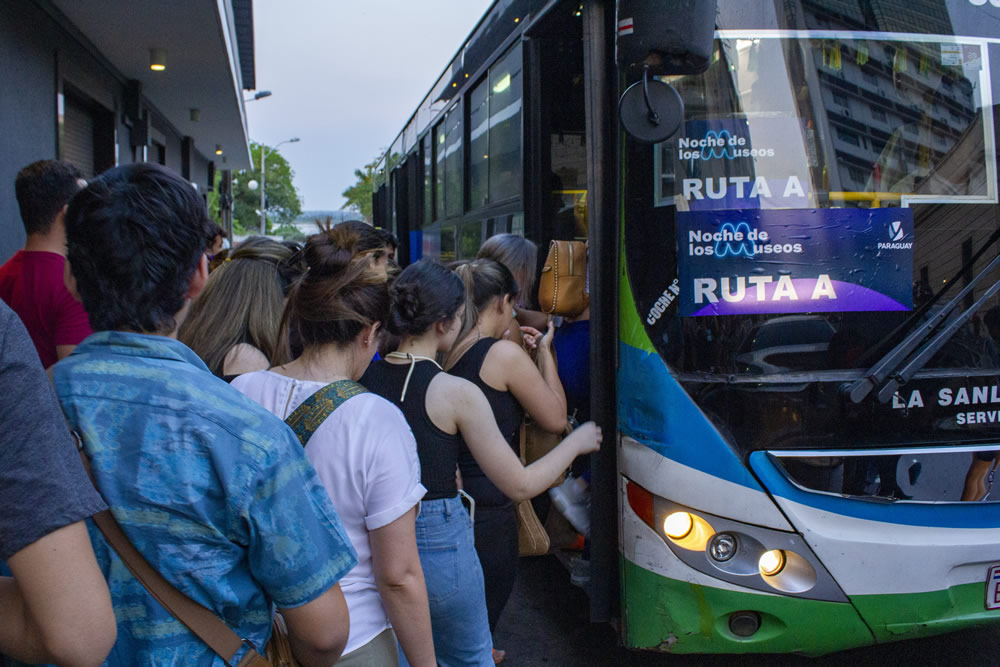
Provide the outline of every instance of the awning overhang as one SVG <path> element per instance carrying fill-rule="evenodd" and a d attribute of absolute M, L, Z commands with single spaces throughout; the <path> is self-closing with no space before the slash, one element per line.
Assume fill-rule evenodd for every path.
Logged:
<path fill-rule="evenodd" d="M 52 0 L 53 4 L 66 18 L 124 78 L 141 81 L 143 95 L 181 135 L 193 137 L 196 150 L 222 169 L 247 169 L 252 166 L 243 96 L 243 71 L 247 64 L 242 65 L 232 0 L 190 0 L 183 2 L 81 2 L 74 0 Z M 150 69 L 150 50 L 166 49 L 166 70 L 157 72 Z M 222 146 L 222 156 L 215 154 L 216 146 Z M 192 109 L 198 109 L 197 120 L 193 120 Z"/>

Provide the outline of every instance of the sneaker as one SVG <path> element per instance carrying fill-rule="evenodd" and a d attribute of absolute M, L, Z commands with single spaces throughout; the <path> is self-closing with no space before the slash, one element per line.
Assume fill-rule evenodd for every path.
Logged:
<path fill-rule="evenodd" d="M 549 490 L 549 494 L 557 510 L 569 521 L 571 525 L 585 537 L 589 537 L 590 517 L 590 509 L 585 494 L 576 494 L 571 489 L 573 479 L 569 479 L 561 485 Z M 581 496 L 584 498 L 575 500 Z"/>
<path fill-rule="evenodd" d="M 590 581 L 590 561 L 581 557 L 575 559 L 571 565 L 570 582 L 575 586 L 586 589 Z"/>

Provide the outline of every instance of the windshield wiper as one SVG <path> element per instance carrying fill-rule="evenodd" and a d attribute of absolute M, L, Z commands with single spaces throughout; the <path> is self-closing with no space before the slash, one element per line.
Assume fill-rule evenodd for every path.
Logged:
<path fill-rule="evenodd" d="M 878 396 L 881 402 L 887 402 L 903 384 L 910 380 L 915 373 L 923 367 L 972 316 L 979 308 L 1000 291 L 1000 279 L 991 288 L 970 307 L 924 345 L 899 372 L 893 373 L 886 383 L 880 390 Z"/>
<path fill-rule="evenodd" d="M 937 312 L 930 316 L 924 324 L 914 330 L 869 369 L 862 377 L 848 385 L 846 392 L 852 402 L 859 403 L 866 398 L 871 391 L 880 387 L 888 379 L 899 375 L 897 370 L 906 360 L 947 318 L 952 311 L 975 287 L 986 275 L 1000 266 L 1000 255 L 998 255 L 958 293 Z M 930 344 L 938 343 L 939 349 L 984 302 L 984 296 L 956 320 L 960 325 L 956 327 L 954 322 L 933 339 Z M 991 296 L 999 289 L 998 282 L 986 293 Z M 881 401 L 886 402 L 889 398 L 883 398 L 884 389 L 878 393 Z"/>

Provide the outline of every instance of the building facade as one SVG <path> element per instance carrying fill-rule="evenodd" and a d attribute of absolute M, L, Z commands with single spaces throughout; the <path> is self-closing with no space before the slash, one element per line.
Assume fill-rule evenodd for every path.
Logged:
<path fill-rule="evenodd" d="M 64 159 L 76 165 L 88 178 L 116 165 L 142 161 L 156 162 L 176 171 L 207 197 L 217 172 L 251 167 L 243 92 L 255 88 L 252 0 L 195 0 L 183 3 L 136 3 L 123 0 L 85 4 L 66 0 L 0 0 L 0 122 L 4 148 L 0 153 L 0 262 L 6 261 L 26 240 L 14 193 L 14 178 L 22 167 L 38 159 Z"/>

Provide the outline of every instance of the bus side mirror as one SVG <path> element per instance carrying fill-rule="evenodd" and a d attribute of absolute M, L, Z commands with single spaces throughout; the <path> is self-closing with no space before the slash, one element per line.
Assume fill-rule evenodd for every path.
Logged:
<path fill-rule="evenodd" d="M 654 143 L 665 141 L 679 131 L 684 115 L 683 101 L 675 89 L 668 84 L 654 79 L 655 75 L 697 74 L 706 71 L 711 61 L 716 10 L 716 0 L 674 0 L 669 7 L 647 0 L 618 0 L 617 27 L 617 62 L 622 69 L 626 80 L 634 80 L 633 70 L 641 70 L 641 80 L 631 85 L 623 94 L 619 103 L 619 118 L 627 133 L 639 141 Z"/>
<path fill-rule="evenodd" d="M 674 0 L 670 2 L 652 2 L 648 0 L 618 0 L 617 17 L 617 64 L 626 70 L 626 78 L 634 80 L 634 76 L 627 76 L 633 68 L 638 72 L 647 66 L 651 75 L 700 74 L 707 69 L 711 61 L 716 13 L 716 0 Z"/>

